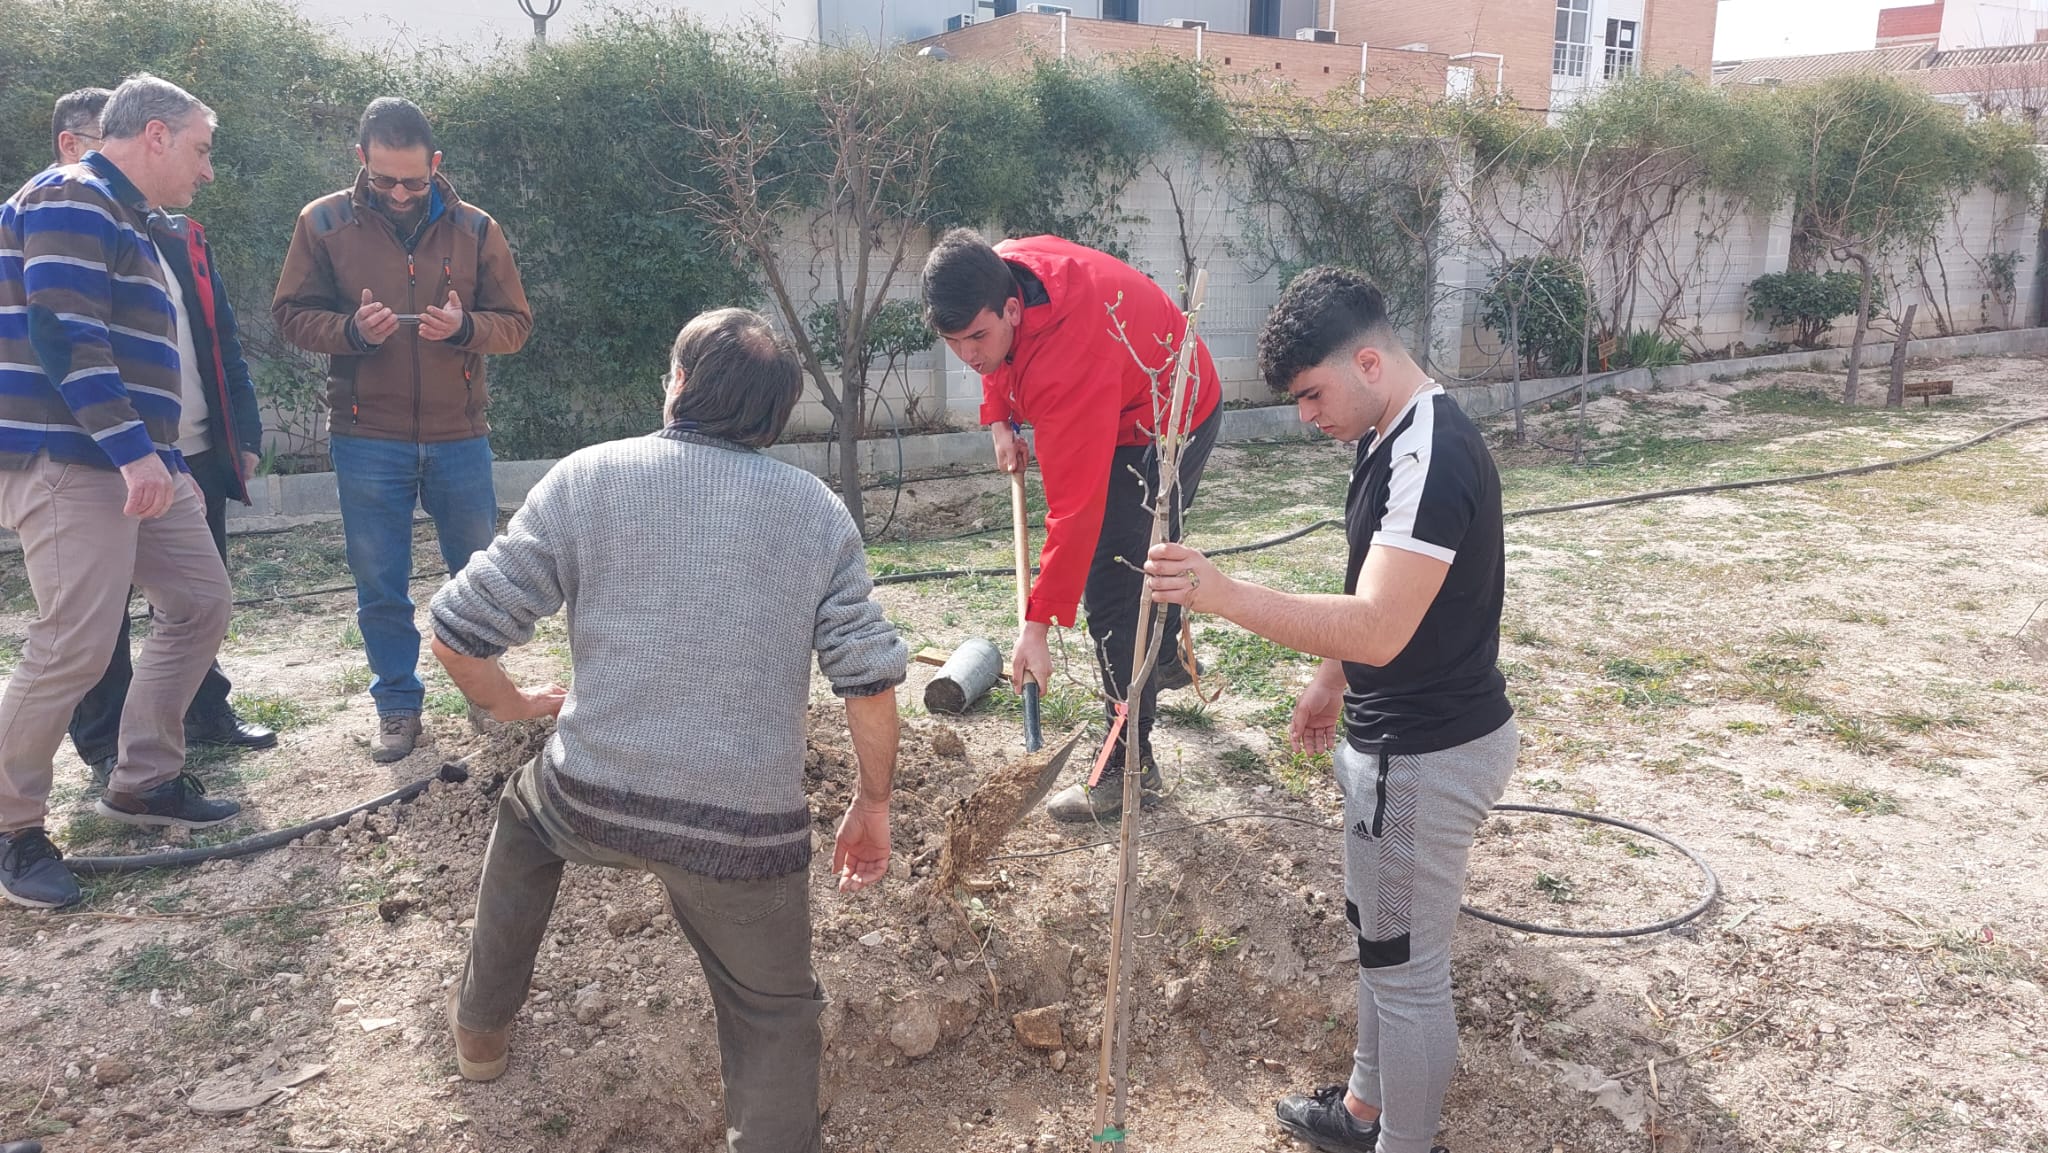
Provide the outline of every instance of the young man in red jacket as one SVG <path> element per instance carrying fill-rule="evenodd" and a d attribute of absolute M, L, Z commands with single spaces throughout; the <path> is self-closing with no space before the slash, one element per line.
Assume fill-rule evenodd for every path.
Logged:
<path fill-rule="evenodd" d="M 1149 544 L 1159 474 L 1154 436 L 1165 422 L 1178 350 L 1189 334 L 1183 311 L 1153 279 L 1110 255 L 1047 235 L 989 244 L 971 230 L 957 229 L 943 236 L 924 265 L 922 285 L 928 320 L 956 355 L 983 377 L 982 422 L 991 429 L 999 469 L 1015 473 L 1025 469 L 1032 448 L 1019 434 L 1021 424 L 1031 425 L 1048 508 L 1041 559 L 1013 656 L 1012 683 L 1048 685 L 1052 668 L 1047 636 L 1050 624 L 1072 626 L 1083 603 L 1105 690 L 1112 702 L 1127 697 L 1143 576 L 1138 568 Z M 1174 522 L 1191 502 L 1220 425 L 1220 385 L 1209 351 L 1197 338 Z M 1180 615 L 1173 611 L 1160 661 L 1123 733 L 1139 737 L 1145 794 L 1156 797 L 1162 783 L 1150 746 L 1157 691 L 1189 683 L 1177 649 Z M 1095 790 L 1078 783 L 1051 798 L 1047 812 L 1059 821 L 1082 822 L 1118 815 L 1122 796 L 1123 740 Z"/>

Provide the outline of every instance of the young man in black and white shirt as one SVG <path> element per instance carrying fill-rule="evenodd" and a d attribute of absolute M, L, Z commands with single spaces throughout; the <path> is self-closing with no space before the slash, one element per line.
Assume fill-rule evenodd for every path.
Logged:
<path fill-rule="evenodd" d="M 1282 1100 L 1275 1108 L 1283 1129 L 1320 1149 L 1361 1153 L 1430 1153 L 1458 1049 L 1450 979 L 1450 944 L 1474 832 L 1513 774 L 1518 740 L 1496 655 L 1505 576 L 1499 475 L 1477 428 L 1411 358 L 1391 328 L 1381 293 L 1358 274 L 1328 267 L 1307 271 L 1286 290 L 1260 337 L 1261 368 L 1270 386 L 1291 396 L 1305 421 L 1359 448 L 1347 501 L 1348 568 L 1343 595 L 1291 595 L 1227 577 L 1197 551 L 1172 543 L 1154 547 L 1145 567 L 1156 600 L 1222 616 L 1259 635 L 1326 660 L 1294 710 L 1290 737 L 1303 752 L 1333 751 L 1337 778 L 1345 799 L 1347 912 L 1357 938 L 1360 967 L 1358 1042 L 1349 1083 Z"/>

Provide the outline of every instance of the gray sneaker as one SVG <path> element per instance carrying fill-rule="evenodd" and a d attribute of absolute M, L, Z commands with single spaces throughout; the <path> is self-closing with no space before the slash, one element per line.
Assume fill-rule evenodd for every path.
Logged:
<path fill-rule="evenodd" d="M 1096 788 L 1090 789 L 1085 782 L 1079 782 L 1052 796 L 1046 803 L 1046 812 L 1053 820 L 1064 823 L 1087 823 L 1119 818 L 1123 796 L 1123 773 L 1121 769 L 1106 769 Z M 1155 763 L 1147 758 L 1141 777 L 1141 806 L 1149 809 L 1160 800 L 1163 790 L 1163 777 Z"/>
<path fill-rule="evenodd" d="M 373 743 L 372 756 L 376 763 L 392 763 L 403 759 L 413 752 L 421 732 L 420 714 L 405 712 L 381 714 L 378 734 Z"/>
<path fill-rule="evenodd" d="M 91 780 L 96 787 L 103 789 L 109 784 L 111 775 L 117 764 L 118 756 L 110 756 L 90 762 L 88 768 Z"/>
<path fill-rule="evenodd" d="M 81 900 L 81 890 L 69 869 L 63 864 L 61 852 L 53 845 L 42 827 L 31 827 L 0 835 L 0 890 L 9 901 L 26 907 L 49 909 L 66 907 Z"/>

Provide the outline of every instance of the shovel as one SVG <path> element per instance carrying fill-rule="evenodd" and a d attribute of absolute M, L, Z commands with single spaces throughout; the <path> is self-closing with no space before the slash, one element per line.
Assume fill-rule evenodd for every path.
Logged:
<path fill-rule="evenodd" d="M 1010 474 L 1014 548 L 1017 582 L 1017 616 L 1020 631 L 1026 622 L 1031 573 L 1025 479 L 1021 470 Z M 1022 797 L 1012 823 L 1044 799 L 1060 775 L 1081 735 L 1078 727 L 1044 762 L 1029 792 Z M 1044 744 L 1041 729 L 1041 689 L 1035 681 L 1027 679 L 1023 689 L 1023 714 L 1024 744 L 1027 755 L 1039 753 Z"/>
<path fill-rule="evenodd" d="M 1024 690 L 1024 719 L 1025 755 L 998 769 L 948 814 L 946 838 L 937 874 L 937 892 L 950 893 L 968 873 L 980 868 L 994 853 L 1009 829 L 1041 802 L 1056 783 L 1087 728 L 1082 724 L 1047 749 L 1041 734 L 1040 692 L 1037 683 L 1027 680 Z M 1023 475 L 1011 475 L 1020 628 L 1025 618 L 1030 574 Z"/>

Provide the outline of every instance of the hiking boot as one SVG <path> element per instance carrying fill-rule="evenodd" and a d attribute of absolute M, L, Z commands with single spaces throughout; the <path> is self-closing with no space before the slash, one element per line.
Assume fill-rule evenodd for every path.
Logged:
<path fill-rule="evenodd" d="M 188 719 L 184 725 L 187 744 L 202 744 L 254 750 L 274 747 L 278 741 L 278 735 L 273 729 L 241 720 L 231 709 L 197 722 Z"/>
<path fill-rule="evenodd" d="M 0 1143 L 0 1153 L 43 1153 L 43 1144 L 39 1141 L 30 1139 Z"/>
<path fill-rule="evenodd" d="M 1067 823 L 1095 822 L 1120 817 L 1123 794 L 1123 770 L 1115 766 L 1105 769 L 1098 784 L 1091 790 L 1084 780 L 1056 794 L 1046 802 L 1046 812 L 1056 821 Z M 1141 806 L 1149 808 L 1159 801 L 1163 788 L 1163 778 L 1154 761 L 1146 756 L 1141 777 Z"/>
<path fill-rule="evenodd" d="M 1194 682 L 1194 676 L 1190 674 L 1187 666 L 1176 653 L 1171 656 L 1162 656 L 1161 663 L 1154 674 L 1158 688 L 1162 691 L 1171 691 L 1190 687 Z M 1198 659 L 1195 664 L 1195 675 L 1207 675 L 1208 669 Z"/>
<path fill-rule="evenodd" d="M 118 756 L 108 756 L 90 761 L 88 765 L 88 771 L 94 786 L 103 789 L 108 785 L 112 773 L 117 764 Z"/>
<path fill-rule="evenodd" d="M 81 891 L 74 877 L 62 861 L 62 855 L 41 827 L 30 827 L 7 834 L 0 834 L 0 889 L 8 900 L 25 907 L 50 909 L 66 907 L 81 900 Z"/>
<path fill-rule="evenodd" d="M 235 801 L 207 799 L 205 787 L 195 775 L 188 771 L 140 793 L 125 793 L 108 789 L 97 802 L 96 811 L 106 818 L 134 826 L 201 828 L 225 823 L 240 814 L 241 806 Z"/>
<path fill-rule="evenodd" d="M 1320 1089 L 1309 1095 L 1290 1095 L 1275 1103 L 1275 1111 L 1279 1125 L 1288 1135 L 1327 1153 L 1374 1153 L 1380 1132 L 1377 1122 L 1362 1122 L 1344 1105 L 1348 1086 L 1340 1084 Z"/>
<path fill-rule="evenodd" d="M 467 1080 L 483 1082 L 494 1080 L 504 1073 L 508 1064 L 509 1028 L 491 1031 L 474 1031 L 461 1026 L 457 1017 L 461 987 L 459 983 L 451 987 L 447 1000 L 447 1010 L 449 1025 L 454 1042 L 459 1073 Z"/>
<path fill-rule="evenodd" d="M 403 759 L 413 752 L 421 732 L 421 722 L 418 712 L 394 712 L 380 715 L 378 734 L 373 743 L 372 758 L 376 763 L 392 763 Z"/>

